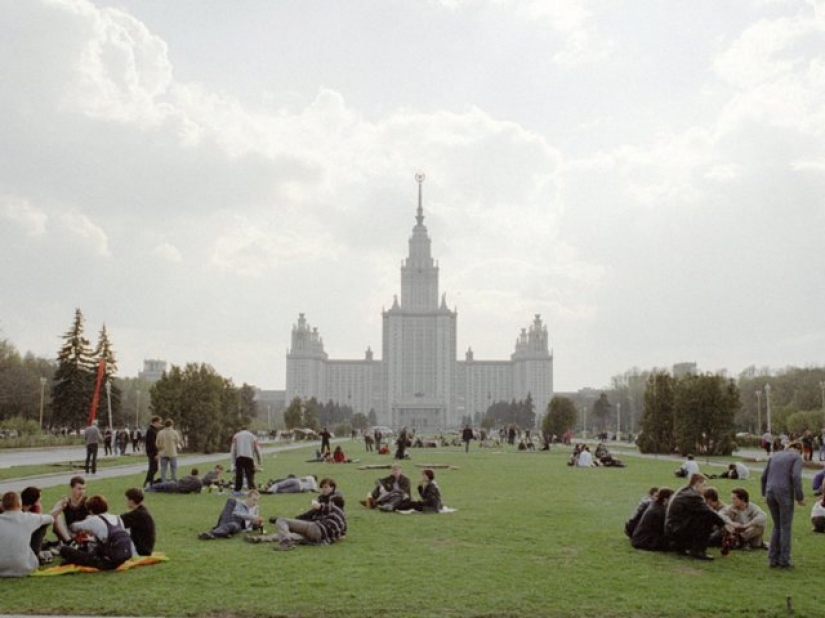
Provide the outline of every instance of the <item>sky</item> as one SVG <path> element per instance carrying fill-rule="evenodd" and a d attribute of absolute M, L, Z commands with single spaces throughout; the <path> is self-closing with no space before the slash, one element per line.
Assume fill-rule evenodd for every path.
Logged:
<path fill-rule="evenodd" d="M 319 330 L 330 358 L 359 359 L 369 346 L 381 358 L 381 313 L 400 292 L 400 268 L 415 219 L 418 171 L 423 171 L 423 211 L 448 306 L 458 311 L 458 358 L 471 346 L 477 360 L 508 359 L 518 334 L 539 313 L 548 327 L 556 392 L 605 387 L 624 372 L 695 361 L 700 371 L 822 366 L 825 356 L 825 1 L 790 0 L 660 2 L 656 0 L 316 0 L 94 0 L 0 0 L 0 335 L 22 351 L 54 359 L 79 307 L 92 344 L 105 323 L 124 378 L 138 375 L 144 359 L 209 363 L 224 377 L 266 389 L 284 389 L 290 333 L 301 312 Z"/>

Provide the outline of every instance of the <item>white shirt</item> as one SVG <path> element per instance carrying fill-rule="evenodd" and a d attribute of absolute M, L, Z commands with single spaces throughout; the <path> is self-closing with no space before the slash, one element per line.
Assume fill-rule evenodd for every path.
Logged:
<path fill-rule="evenodd" d="M 686 473 L 686 478 L 690 479 L 692 475 L 700 473 L 699 464 L 694 460 L 688 460 L 683 463 L 681 467 Z"/>
<path fill-rule="evenodd" d="M 593 463 L 592 454 L 588 451 L 584 450 L 579 453 L 577 463 L 577 467 L 592 467 Z"/>

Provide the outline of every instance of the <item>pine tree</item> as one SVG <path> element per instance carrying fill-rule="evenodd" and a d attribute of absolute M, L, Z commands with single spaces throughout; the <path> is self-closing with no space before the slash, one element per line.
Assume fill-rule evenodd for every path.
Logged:
<path fill-rule="evenodd" d="M 54 379 L 51 407 L 53 424 L 57 427 L 66 427 L 70 429 L 78 429 L 85 426 L 88 421 L 95 380 L 95 366 L 88 340 L 84 335 L 84 318 L 80 309 L 78 308 L 71 328 L 63 336 L 64 343 L 58 352 L 57 360 L 58 366 Z"/>
<path fill-rule="evenodd" d="M 114 379 L 117 372 L 117 361 L 109 339 L 105 323 L 100 330 L 97 345 L 93 353 L 93 362 L 98 363 L 101 359 L 105 360 L 105 371 L 98 404 L 97 417 L 103 419 L 108 419 L 108 404 L 106 388 L 105 384 L 110 383 L 112 418 L 116 428 L 126 424 L 121 417 L 121 409 L 122 393 Z M 95 381 L 97 375 L 95 370 Z"/>

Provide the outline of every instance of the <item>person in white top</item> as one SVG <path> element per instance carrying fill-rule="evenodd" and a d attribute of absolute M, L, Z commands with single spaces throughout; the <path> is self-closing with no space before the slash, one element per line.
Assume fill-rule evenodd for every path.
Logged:
<path fill-rule="evenodd" d="M 39 559 L 32 549 L 30 543 L 32 534 L 41 527 L 53 523 L 55 511 L 50 514 L 39 514 L 22 511 L 20 496 L 15 492 L 6 492 L 2 498 L 2 507 L 3 511 L 0 515 L 0 577 L 23 577 L 28 575 L 39 567 Z"/>
<path fill-rule="evenodd" d="M 594 467 L 593 459 L 588 447 L 585 446 L 581 451 L 576 461 L 576 467 Z"/>
<path fill-rule="evenodd" d="M 262 464 L 261 453 L 257 437 L 244 426 L 232 437 L 231 454 L 232 465 L 235 471 L 235 477 L 234 492 L 240 492 L 242 488 L 245 476 L 249 490 L 257 488 L 254 481 L 255 463 L 261 468 Z"/>
<path fill-rule="evenodd" d="M 689 453 L 685 462 L 674 472 L 677 477 L 685 477 L 689 479 L 695 474 L 700 474 L 699 464 L 694 460 L 694 456 Z"/>
<path fill-rule="evenodd" d="M 811 513 L 812 532 L 825 533 L 825 495 L 824 495 L 814 502 Z"/>

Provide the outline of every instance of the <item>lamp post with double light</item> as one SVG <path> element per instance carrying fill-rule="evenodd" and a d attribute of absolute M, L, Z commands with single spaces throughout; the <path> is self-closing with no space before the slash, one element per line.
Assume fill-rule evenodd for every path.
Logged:
<path fill-rule="evenodd" d="M 762 433 L 761 418 L 761 397 L 762 393 L 761 389 L 754 391 L 757 399 L 757 428 L 756 433 L 761 436 Z"/>
<path fill-rule="evenodd" d="M 766 410 L 767 418 L 766 416 L 767 430 L 768 433 L 772 434 L 771 419 L 771 400 L 770 396 L 771 392 L 771 388 L 770 384 L 766 384 L 765 388 L 766 398 Z"/>

